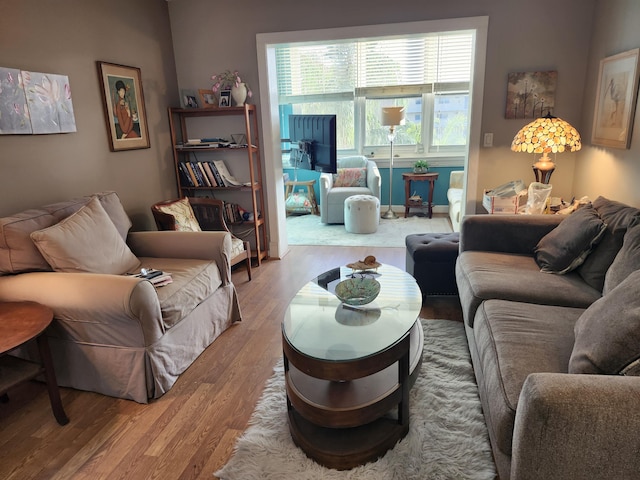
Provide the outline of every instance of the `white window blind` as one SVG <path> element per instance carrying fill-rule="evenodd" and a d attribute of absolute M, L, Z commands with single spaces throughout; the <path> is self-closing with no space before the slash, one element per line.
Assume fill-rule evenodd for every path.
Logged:
<path fill-rule="evenodd" d="M 469 85 L 473 50 L 473 35 L 467 32 L 456 32 L 383 39 L 364 39 L 316 44 L 281 45 L 276 48 L 276 56 L 278 76 L 278 90 L 281 103 L 294 103 L 309 100 L 309 96 L 324 95 L 354 95 L 358 88 L 362 93 L 374 87 L 419 85 L 421 90 L 438 91 L 438 85 L 454 83 Z"/>

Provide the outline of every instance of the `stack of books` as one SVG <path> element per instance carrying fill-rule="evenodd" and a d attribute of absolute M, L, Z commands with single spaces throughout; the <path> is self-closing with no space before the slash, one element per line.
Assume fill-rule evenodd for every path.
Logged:
<path fill-rule="evenodd" d="M 135 277 L 145 279 L 149 281 L 157 288 L 164 286 L 173 282 L 171 275 L 162 271 L 154 269 L 150 269 L 142 268 L 140 273 L 135 275 Z"/>

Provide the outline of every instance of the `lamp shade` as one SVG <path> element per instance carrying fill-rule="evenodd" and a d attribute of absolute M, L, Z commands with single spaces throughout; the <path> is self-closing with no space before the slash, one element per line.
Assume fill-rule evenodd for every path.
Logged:
<path fill-rule="evenodd" d="M 382 110 L 382 122 L 381 122 L 383 126 L 391 126 L 404 125 L 405 121 L 405 107 L 383 107 Z"/>
<path fill-rule="evenodd" d="M 549 153 L 561 153 L 567 151 L 574 152 L 581 149 L 581 137 L 577 130 L 570 124 L 564 120 L 547 114 L 545 117 L 541 117 L 526 125 L 518 132 L 514 138 L 511 146 L 511 150 L 517 152 L 548 154 Z"/>

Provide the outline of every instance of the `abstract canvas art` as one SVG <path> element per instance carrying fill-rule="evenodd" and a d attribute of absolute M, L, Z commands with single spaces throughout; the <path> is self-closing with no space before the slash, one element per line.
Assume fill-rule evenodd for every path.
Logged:
<path fill-rule="evenodd" d="M 76 127 L 69 81 L 68 77 L 64 75 L 26 71 L 12 68 L 0 67 L 0 134 L 47 134 L 76 132 Z"/>

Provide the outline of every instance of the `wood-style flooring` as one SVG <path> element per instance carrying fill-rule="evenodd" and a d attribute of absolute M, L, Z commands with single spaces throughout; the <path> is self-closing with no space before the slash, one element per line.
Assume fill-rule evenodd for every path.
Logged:
<path fill-rule="evenodd" d="M 67 388 L 61 388 L 62 401 L 71 423 L 60 427 L 53 418 L 44 384 L 37 382 L 26 383 L 9 392 L 10 402 L 0 404 L 0 480 L 47 479 L 207 479 L 229 459 L 238 435 L 242 433 L 276 361 L 281 355 L 280 323 L 287 305 L 301 286 L 328 269 L 373 255 L 381 262 L 405 268 L 405 248 L 320 247 L 296 246 L 281 260 L 269 260 L 253 270 L 253 280 L 249 283 L 244 268 L 234 270 L 233 277 L 240 300 L 244 320 L 231 327 L 206 350 L 179 379 L 169 393 L 147 405 Z M 431 297 L 426 299 L 421 313 L 424 318 L 462 319 L 457 297 Z"/>

